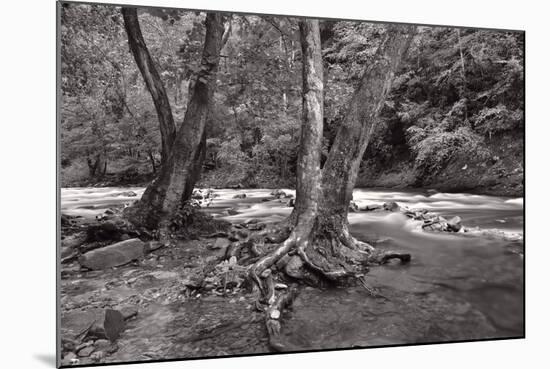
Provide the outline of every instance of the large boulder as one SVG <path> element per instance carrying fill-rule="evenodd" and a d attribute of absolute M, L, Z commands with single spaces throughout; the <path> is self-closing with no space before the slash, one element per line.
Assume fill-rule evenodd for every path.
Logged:
<path fill-rule="evenodd" d="M 90 251 L 80 256 L 79 261 L 81 265 L 89 269 L 96 270 L 101 270 L 126 264 L 134 260 L 141 258 L 148 249 L 148 245 L 137 238 L 135 238 L 113 244 L 109 246 Z"/>

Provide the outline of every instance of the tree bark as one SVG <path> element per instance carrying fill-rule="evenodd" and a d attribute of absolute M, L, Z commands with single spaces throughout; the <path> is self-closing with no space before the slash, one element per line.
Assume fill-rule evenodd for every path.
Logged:
<path fill-rule="evenodd" d="M 259 275 L 290 253 L 296 254 L 291 258 L 299 258 L 305 269 L 334 282 L 342 281 L 359 275 L 360 265 L 369 260 L 377 260 L 385 255 L 374 255 L 372 246 L 356 240 L 348 232 L 348 208 L 360 163 L 382 106 L 390 89 L 395 72 L 412 39 L 412 27 L 392 26 L 388 29 L 386 37 L 363 75 L 361 82 L 350 103 L 348 113 L 339 129 L 321 175 L 318 168 L 321 150 L 322 120 L 322 69 L 319 75 L 306 72 L 315 62 L 308 50 L 307 37 L 302 37 L 304 70 L 304 97 L 301 148 L 297 173 L 297 193 L 295 209 L 283 225 L 273 229 L 279 235 L 271 238 L 283 241 L 277 249 L 255 263 L 251 270 L 251 277 L 260 285 Z M 287 271 L 293 278 L 297 278 L 296 273 Z M 398 252 L 389 258 L 402 257 Z M 316 71 L 323 67 L 316 66 Z"/>
<path fill-rule="evenodd" d="M 370 62 L 362 77 L 360 84 L 353 96 L 346 115 L 337 132 L 335 139 L 323 168 L 322 183 L 322 193 L 319 207 L 323 218 L 329 221 L 328 227 L 340 228 L 347 225 L 348 206 L 351 200 L 361 161 L 377 122 L 379 113 L 391 88 L 395 73 L 412 40 L 414 26 L 393 25 L 388 27 L 385 39 L 378 49 L 372 62 Z"/>
<path fill-rule="evenodd" d="M 302 120 L 300 144 L 300 149 L 297 164 L 297 172 L 296 199 L 295 208 L 298 215 L 314 216 L 316 214 L 319 195 L 321 175 L 320 164 L 320 157 L 323 132 L 323 69 L 319 25 L 318 20 L 304 20 L 299 23 L 303 59 L 302 68 L 303 77 Z"/>
<path fill-rule="evenodd" d="M 195 81 L 183 121 L 177 131 L 168 156 L 165 162 L 161 164 L 158 177 L 146 189 L 141 199 L 135 206 L 128 208 L 126 214 L 133 223 L 150 228 L 164 227 L 168 225 L 170 218 L 191 196 L 195 183 L 199 178 L 206 149 L 206 140 L 205 125 L 212 103 L 213 95 L 216 85 L 216 77 L 222 44 L 222 36 L 224 31 L 222 14 L 207 13 L 206 20 L 206 33 L 200 68 Z"/>
<path fill-rule="evenodd" d="M 121 9 L 128 38 L 129 47 L 144 80 L 147 88 L 152 98 L 158 117 L 161 135 L 161 164 L 167 160 L 174 140 L 176 135 L 176 129 L 173 116 L 172 111 L 167 94 L 154 62 L 149 52 L 142 34 L 139 22 L 136 8 L 124 7 Z"/>

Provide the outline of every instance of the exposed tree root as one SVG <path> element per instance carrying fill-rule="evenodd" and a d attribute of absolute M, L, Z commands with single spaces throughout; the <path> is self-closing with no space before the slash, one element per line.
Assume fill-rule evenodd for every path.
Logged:
<path fill-rule="evenodd" d="M 290 306 L 298 291 L 293 287 L 282 292 L 276 288 L 278 282 L 302 283 L 327 286 L 360 284 L 375 298 L 386 298 L 367 285 L 364 275 L 368 270 L 368 266 L 374 264 L 385 264 L 392 259 L 399 259 L 402 264 L 410 262 L 411 258 L 410 254 L 395 252 L 380 252 L 370 245 L 356 239 L 350 235 L 346 225 L 337 231 L 330 231 L 317 225 L 315 217 L 302 217 L 295 227 L 290 227 L 287 221 L 256 227 L 258 223 L 248 229 L 259 229 L 253 232 L 237 232 L 247 237 L 228 237 L 234 240 L 227 249 L 225 255 L 226 259 L 235 258 L 243 266 L 248 265 L 247 270 L 248 280 L 259 289 L 260 296 L 256 303 L 257 310 L 265 312 L 265 322 L 271 348 L 276 351 L 291 350 L 289 346 L 282 343 L 281 336 L 281 319 L 284 308 Z"/>

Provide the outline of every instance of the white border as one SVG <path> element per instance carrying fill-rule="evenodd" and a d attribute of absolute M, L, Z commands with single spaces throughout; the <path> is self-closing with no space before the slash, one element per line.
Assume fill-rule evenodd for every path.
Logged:
<path fill-rule="evenodd" d="M 544 176 L 548 166 L 549 127 L 548 114 L 549 22 L 544 18 L 550 14 L 543 1 L 475 0 L 446 1 L 410 0 L 394 0 L 363 2 L 348 0 L 325 2 L 309 0 L 246 1 L 242 0 L 196 0 L 124 1 L 120 3 L 301 15 L 485 27 L 526 30 L 527 44 L 527 200 L 527 340 L 521 340 L 361 350 L 292 355 L 269 356 L 135 365 L 131 368 L 218 368 L 313 367 L 326 368 L 338 366 L 384 368 L 471 368 L 484 367 L 519 368 L 532 362 L 544 367 L 549 308 L 547 295 L 549 275 L 546 271 L 550 259 L 548 253 L 548 215 L 545 211 L 548 181 Z M 0 148 L 2 187 L 1 195 L 8 207 L 2 206 L 2 251 L 0 255 L 2 322 L 0 336 L 3 340 L 0 362 L 6 368 L 22 367 L 27 368 L 53 367 L 55 348 L 55 193 L 55 5 L 53 0 L 12 1 L 4 2 L 0 29 L 2 37 L 2 73 L 0 87 L 2 98 L 2 144 Z"/>

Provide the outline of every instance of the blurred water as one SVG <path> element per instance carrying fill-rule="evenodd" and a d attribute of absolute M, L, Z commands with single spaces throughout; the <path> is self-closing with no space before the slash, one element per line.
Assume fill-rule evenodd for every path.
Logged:
<path fill-rule="evenodd" d="M 286 340 L 296 347 L 305 349 L 383 345 L 405 343 L 449 341 L 482 338 L 523 336 L 523 199 L 465 194 L 436 193 L 432 191 L 399 191 L 355 189 L 354 200 L 361 207 L 392 201 L 412 209 L 427 209 L 447 217 L 459 215 L 466 227 L 477 227 L 520 237 L 497 237 L 422 232 L 420 224 L 399 213 L 375 212 L 350 213 L 351 234 L 364 241 L 373 242 L 379 248 L 405 251 L 413 254 L 410 265 L 392 265 L 373 267 L 367 275 L 367 282 L 384 297 L 374 298 L 362 288 L 320 290 L 308 288 L 302 291 L 295 303 L 293 311 L 286 313 L 283 329 Z M 286 200 L 273 199 L 268 189 L 228 190 L 214 190 L 217 197 L 203 210 L 232 222 L 239 222 L 254 218 L 273 221 L 282 219 L 292 211 L 286 204 Z M 131 203 L 142 195 L 143 188 L 62 188 L 62 213 L 92 217 L 110 207 Z M 133 197 L 118 195 L 127 191 L 133 191 L 139 196 Z M 229 216 L 225 211 L 231 207 L 239 214 Z M 238 194 L 247 194 L 245 199 L 232 198 Z"/>

